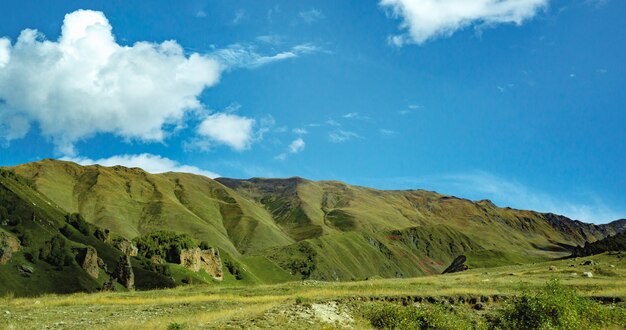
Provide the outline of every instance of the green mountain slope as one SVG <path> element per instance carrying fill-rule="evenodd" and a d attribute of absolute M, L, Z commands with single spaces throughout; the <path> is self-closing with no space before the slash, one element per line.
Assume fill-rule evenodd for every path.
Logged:
<path fill-rule="evenodd" d="M 71 217 L 61 208 L 45 196 L 33 188 L 31 182 L 8 171 L 0 169 L 0 248 L 4 260 L 0 264 L 0 294 L 34 295 L 46 292 L 65 293 L 81 291 L 93 292 L 102 289 L 103 283 L 111 278 L 105 269 L 114 270 L 123 253 L 99 240 L 93 235 L 96 227 L 84 225 L 80 231 L 68 222 Z M 174 286 L 170 278 L 146 269 L 140 264 L 146 261 L 135 257 L 132 261 L 132 267 L 135 273 L 135 286 L 140 289 L 145 289 Z M 93 251 L 93 256 L 90 270 L 83 264 L 79 255 L 88 250 Z M 117 290 L 126 290 L 122 285 L 114 284 Z M 11 252 L 7 254 L 7 250 L 12 247 Z"/>
<path fill-rule="evenodd" d="M 45 160 L 13 167 L 16 172 L 30 179 L 46 197 L 70 212 L 79 212 L 87 221 L 130 239 L 151 232 L 165 229 L 187 234 L 199 241 L 206 241 L 222 250 L 246 275 L 249 280 L 258 283 L 284 281 L 295 277 L 328 280 L 349 280 L 377 276 L 388 277 L 413 276 L 440 272 L 460 253 L 468 256 L 467 264 L 474 267 L 521 263 L 564 256 L 571 247 L 598 240 L 623 230 L 619 223 L 604 225 L 587 224 L 556 215 L 497 207 L 487 200 L 476 202 L 422 190 L 383 191 L 331 181 L 310 181 L 302 178 L 237 180 L 222 178 L 214 180 L 201 176 L 179 173 L 149 174 L 138 168 L 84 166 L 62 161 Z"/>

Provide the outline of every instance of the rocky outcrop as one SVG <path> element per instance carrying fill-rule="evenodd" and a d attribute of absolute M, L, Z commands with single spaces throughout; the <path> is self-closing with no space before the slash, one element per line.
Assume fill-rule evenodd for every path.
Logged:
<path fill-rule="evenodd" d="M 219 281 L 223 279 L 222 264 L 218 249 L 210 248 L 206 250 L 202 250 L 198 247 L 193 249 L 183 249 L 180 254 L 181 265 L 196 272 L 203 270 L 215 279 Z"/>
<path fill-rule="evenodd" d="M 125 254 L 125 255 L 130 257 L 139 255 L 138 254 L 138 250 L 136 246 L 130 241 L 126 239 L 116 239 L 113 244 L 115 248 L 116 248 Z"/>
<path fill-rule="evenodd" d="M 469 267 L 464 264 L 467 258 L 463 255 L 459 255 L 461 256 L 456 257 L 449 267 L 445 269 L 442 273 L 442 274 L 459 272 L 469 269 Z"/>
<path fill-rule="evenodd" d="M 98 279 L 100 273 L 99 260 L 96 249 L 92 247 L 88 247 L 84 248 L 76 248 L 75 251 L 77 251 L 76 258 L 77 263 L 82 267 L 85 272 L 95 279 Z"/>
<path fill-rule="evenodd" d="M 121 256 L 119 260 L 115 270 L 113 273 L 112 277 L 117 280 L 120 284 L 124 285 L 128 290 L 134 290 L 134 273 L 132 267 L 131 260 L 129 256 Z"/>
<path fill-rule="evenodd" d="M 13 253 L 18 252 L 21 248 L 19 240 L 15 237 L 6 233 L 0 232 L 0 265 L 6 264 L 11 260 Z"/>

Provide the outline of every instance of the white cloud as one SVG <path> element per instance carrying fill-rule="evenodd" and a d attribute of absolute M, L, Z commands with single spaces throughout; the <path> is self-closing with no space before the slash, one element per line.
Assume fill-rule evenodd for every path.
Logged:
<path fill-rule="evenodd" d="M 333 126 L 338 127 L 342 125 L 340 123 L 336 121 L 331 118 L 332 119 L 328 119 L 325 123 L 330 126 Z"/>
<path fill-rule="evenodd" d="M 23 127 L 24 122 L 37 122 L 44 136 L 51 138 L 58 150 L 68 155 L 75 155 L 74 142 L 99 133 L 111 133 L 129 140 L 134 139 L 145 141 L 163 141 L 168 134 L 163 125 L 176 125 L 181 123 L 186 113 L 203 107 L 197 99 L 204 89 L 217 83 L 222 69 L 216 60 L 196 53 L 187 56 L 175 41 L 166 41 L 162 43 L 138 42 L 131 46 L 123 46 L 117 43 L 108 20 L 102 12 L 79 10 L 65 16 L 60 38 L 56 41 L 48 41 L 36 30 L 24 29 L 13 46 L 5 39 L 0 39 L 0 99 L 5 101 L 0 106 L 0 118 L 22 118 L 18 126 L 5 124 L 1 133 L 6 140 L 20 138 L 29 131 Z"/>
<path fill-rule="evenodd" d="M 388 9 L 391 16 L 395 18 L 402 18 L 400 28 L 408 31 L 399 35 L 390 36 L 389 42 L 397 47 L 409 43 L 421 44 L 431 39 L 450 36 L 458 30 L 473 25 L 494 25 L 506 23 L 513 23 L 519 25 L 536 15 L 538 11 L 547 6 L 549 0 L 381 0 L 380 4 L 383 8 Z"/>
<path fill-rule="evenodd" d="M 289 144 L 288 149 L 287 147 L 287 152 L 285 152 L 281 153 L 273 158 L 276 160 L 283 161 L 287 159 L 290 153 L 291 154 L 296 154 L 301 152 L 304 151 L 306 145 L 305 141 L 301 138 L 297 138 Z"/>
<path fill-rule="evenodd" d="M 348 119 L 352 119 L 365 120 L 369 119 L 369 117 L 360 115 L 358 112 L 351 112 L 343 115 L 342 117 Z"/>
<path fill-rule="evenodd" d="M 287 159 L 288 156 L 287 153 L 282 153 L 274 157 L 275 160 L 283 161 Z"/>
<path fill-rule="evenodd" d="M 391 136 L 396 134 L 396 131 L 388 129 L 384 129 L 383 127 L 383 129 L 379 129 L 378 132 L 382 135 L 387 136 Z"/>
<path fill-rule="evenodd" d="M 232 21 L 232 24 L 235 25 L 239 24 L 246 16 L 246 14 L 245 10 L 241 9 L 240 9 L 235 12 L 235 15 Z"/>
<path fill-rule="evenodd" d="M 303 139 L 301 138 L 299 138 L 295 140 L 289 145 L 289 152 L 294 154 L 297 153 L 302 152 L 305 148 L 305 143 Z"/>
<path fill-rule="evenodd" d="M 207 14 L 202 10 L 200 10 L 196 12 L 195 16 L 199 18 L 203 18 L 207 16 Z"/>
<path fill-rule="evenodd" d="M 305 135 L 309 133 L 305 128 L 295 128 L 291 131 L 295 134 L 301 135 Z"/>
<path fill-rule="evenodd" d="M 255 46 L 242 44 L 237 43 L 216 51 L 211 54 L 211 57 L 216 59 L 226 69 L 230 69 L 243 68 L 252 69 L 276 62 L 299 57 L 300 56 L 320 51 L 322 50 L 314 45 L 308 43 L 297 45 L 288 50 L 272 55 L 265 55 L 259 54 Z"/>
<path fill-rule="evenodd" d="M 254 138 L 254 127 L 256 120 L 228 113 L 218 113 L 209 116 L 201 122 L 197 129 L 198 134 L 212 141 L 230 146 L 234 149 L 240 151 L 249 148 Z"/>
<path fill-rule="evenodd" d="M 336 143 L 342 143 L 355 138 L 359 138 L 360 136 L 354 132 L 342 130 L 338 129 L 329 133 L 328 137 L 331 142 Z"/>
<path fill-rule="evenodd" d="M 104 158 L 96 160 L 80 157 L 65 157 L 61 160 L 71 161 L 83 165 L 91 165 L 98 164 L 104 166 L 112 166 L 119 165 L 127 167 L 138 167 L 150 173 L 180 172 L 191 173 L 205 176 L 211 178 L 215 178 L 220 176 L 219 174 L 209 171 L 203 170 L 195 166 L 183 165 L 171 159 L 157 155 L 142 153 L 144 154 L 128 155 L 118 155 L 107 158 Z"/>
<path fill-rule="evenodd" d="M 324 14 L 319 10 L 318 10 L 314 8 L 309 10 L 299 12 L 299 15 L 304 22 L 308 24 L 314 23 L 315 22 L 324 18 Z"/>

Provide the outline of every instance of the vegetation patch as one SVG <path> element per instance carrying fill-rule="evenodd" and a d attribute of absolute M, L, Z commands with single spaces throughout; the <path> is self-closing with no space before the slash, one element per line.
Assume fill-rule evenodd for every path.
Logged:
<path fill-rule="evenodd" d="M 157 231 L 136 238 L 133 240 L 138 250 L 139 255 L 150 258 L 157 256 L 170 263 L 180 264 L 180 254 L 183 249 L 188 249 L 197 247 L 197 245 L 192 238 L 185 234 L 178 234 L 173 232 L 163 231 Z"/>

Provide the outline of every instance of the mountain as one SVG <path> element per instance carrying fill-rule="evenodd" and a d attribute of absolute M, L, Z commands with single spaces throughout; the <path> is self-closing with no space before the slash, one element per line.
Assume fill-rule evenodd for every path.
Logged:
<path fill-rule="evenodd" d="M 353 280 L 376 276 L 389 277 L 403 277 L 440 273 L 458 254 L 467 256 L 467 265 L 471 267 L 493 266 L 542 260 L 569 255 L 568 251 L 576 246 L 599 240 L 624 230 L 624 221 L 603 225 L 588 224 L 553 214 L 497 207 L 488 200 L 473 201 L 423 190 L 384 191 L 332 181 L 312 181 L 301 178 L 240 180 L 224 178 L 214 180 L 201 176 L 183 173 L 150 174 L 138 168 L 83 166 L 68 162 L 47 159 L 8 168 L 33 184 L 44 198 L 67 213 L 78 213 L 90 224 L 129 240 L 155 232 L 166 230 L 188 235 L 198 242 L 202 241 L 219 250 L 226 267 L 226 278 L 253 283 L 270 283 L 302 278 L 325 280 Z"/>
<path fill-rule="evenodd" d="M 32 182 L 9 171 L 0 168 L 0 295 L 11 293 L 19 296 L 40 294 L 46 292 L 67 293 L 81 291 L 93 292 L 101 289 L 111 276 L 124 256 L 122 252 L 110 245 L 103 242 L 92 235 L 96 228 L 84 222 L 77 215 L 70 215 L 48 198 L 36 190 Z M 174 282 L 170 277 L 151 270 L 144 264 L 147 260 L 137 257 L 132 260 L 131 267 L 136 275 L 132 286 L 141 289 L 149 289 L 175 286 Z M 115 290 L 126 290 L 121 284 L 114 281 L 108 285 Z"/>

